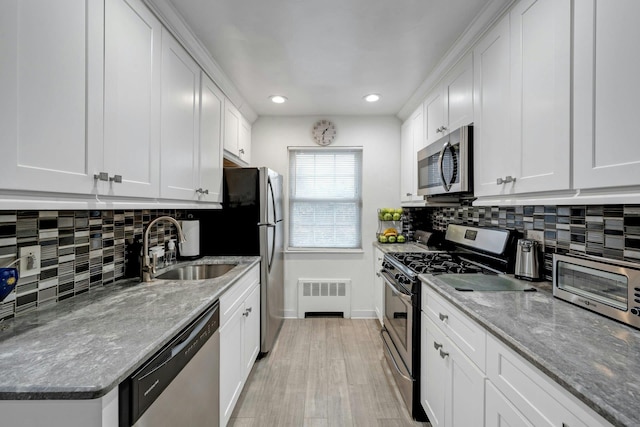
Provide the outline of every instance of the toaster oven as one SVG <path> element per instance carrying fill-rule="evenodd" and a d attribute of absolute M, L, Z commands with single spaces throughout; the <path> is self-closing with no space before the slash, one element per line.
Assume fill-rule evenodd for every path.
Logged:
<path fill-rule="evenodd" d="M 553 254 L 553 296 L 565 300 L 582 307 L 640 329 L 640 264 L 591 256 L 567 255 Z"/>

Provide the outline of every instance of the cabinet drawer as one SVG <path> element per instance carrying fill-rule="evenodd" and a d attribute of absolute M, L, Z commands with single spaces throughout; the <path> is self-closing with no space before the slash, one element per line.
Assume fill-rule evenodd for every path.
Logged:
<path fill-rule="evenodd" d="M 486 331 L 481 327 L 471 320 L 464 314 L 448 302 L 438 295 L 427 284 L 422 284 L 422 309 L 431 320 L 459 347 L 461 351 L 479 367 L 483 373 L 485 370 L 485 365 L 486 357 L 485 353 L 486 343 Z"/>
<path fill-rule="evenodd" d="M 610 424 L 563 388 L 492 336 L 488 335 L 487 340 L 487 376 L 490 381 L 518 410 L 533 426 L 569 426 L 573 427 L 600 426 L 609 426 Z"/>
<path fill-rule="evenodd" d="M 252 268 L 224 293 L 220 298 L 220 325 L 223 326 L 229 319 L 233 313 L 247 297 L 253 286 L 260 281 L 260 265 L 258 264 Z"/>

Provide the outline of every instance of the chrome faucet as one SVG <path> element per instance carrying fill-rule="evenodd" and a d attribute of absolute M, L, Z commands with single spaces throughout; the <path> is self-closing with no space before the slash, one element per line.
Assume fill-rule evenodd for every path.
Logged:
<path fill-rule="evenodd" d="M 149 282 L 153 280 L 156 272 L 157 258 L 155 253 L 152 258 L 148 255 L 149 250 L 149 232 L 153 225 L 160 221 L 164 220 L 170 222 L 175 225 L 178 233 L 178 239 L 180 243 L 186 242 L 182 229 L 178 221 L 169 216 L 163 216 L 156 218 L 149 223 L 144 233 L 143 242 L 143 247 L 141 271 L 141 282 Z"/>

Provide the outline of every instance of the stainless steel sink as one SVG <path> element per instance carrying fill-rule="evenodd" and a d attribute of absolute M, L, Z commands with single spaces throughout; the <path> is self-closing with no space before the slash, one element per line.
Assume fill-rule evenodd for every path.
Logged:
<path fill-rule="evenodd" d="M 199 280 L 210 279 L 222 276 L 233 268 L 238 264 L 200 264 L 198 265 L 189 265 L 177 268 L 156 276 L 156 279 L 171 280 Z"/>

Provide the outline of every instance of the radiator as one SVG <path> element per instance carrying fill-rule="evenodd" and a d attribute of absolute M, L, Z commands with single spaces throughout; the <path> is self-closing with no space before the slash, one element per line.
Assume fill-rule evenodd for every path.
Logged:
<path fill-rule="evenodd" d="M 317 313 L 342 313 L 344 318 L 351 318 L 351 280 L 347 279 L 298 279 L 298 318 L 305 318 L 306 314 Z"/>

